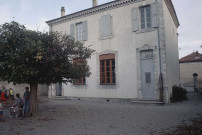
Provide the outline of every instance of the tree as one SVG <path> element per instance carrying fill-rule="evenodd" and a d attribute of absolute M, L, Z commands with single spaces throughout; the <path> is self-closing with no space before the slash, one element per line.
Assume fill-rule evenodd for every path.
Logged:
<path fill-rule="evenodd" d="M 48 85 L 52 83 L 63 82 L 71 82 L 72 78 L 77 79 L 83 76 L 90 76 L 90 69 L 88 65 L 86 60 L 90 58 L 94 50 L 90 49 L 90 47 L 84 47 L 82 43 L 76 41 L 68 35 L 63 36 L 58 33 L 45 33 L 28 30 L 22 25 L 18 23 L 13 21 L 13 22 L 4 24 L 0 26 L 0 80 L 3 81 L 13 82 L 15 84 L 19 84 L 26 83 L 30 85 L 31 97 L 31 114 L 34 115 L 36 114 L 38 109 L 37 92 L 37 88 L 38 84 L 46 84 Z M 73 58 L 78 58 L 82 60 L 82 64 L 73 63 Z"/>

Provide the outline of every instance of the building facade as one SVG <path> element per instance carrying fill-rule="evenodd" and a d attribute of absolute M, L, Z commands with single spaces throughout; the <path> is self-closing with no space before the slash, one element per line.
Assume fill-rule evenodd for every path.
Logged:
<path fill-rule="evenodd" d="M 92 48 L 97 52 L 87 61 L 91 68 L 92 75 L 88 78 L 82 77 L 77 83 L 61 84 L 57 84 L 50 87 L 50 89 L 56 90 L 56 95 L 60 95 L 72 97 L 110 98 L 127 98 L 149 100 L 164 100 L 165 102 L 169 102 L 169 98 L 173 85 L 178 85 L 179 81 L 178 43 L 177 29 L 179 25 L 179 23 L 171 0 L 117 0 L 100 5 L 96 4 L 96 0 L 93 0 L 93 7 L 82 11 L 67 15 L 64 14 L 64 8 L 61 9 L 61 17 L 46 22 L 50 26 L 50 31 L 57 31 L 64 34 L 68 34 L 75 38 L 75 40 L 82 42 L 85 46 L 92 45 Z"/>
<path fill-rule="evenodd" d="M 193 75 L 195 72 L 198 76 L 197 77 L 197 87 L 202 88 L 202 54 L 201 54 L 197 51 L 195 52 L 194 52 L 180 59 L 180 78 L 181 84 L 182 82 L 185 87 L 193 87 L 194 85 L 194 79 Z"/>

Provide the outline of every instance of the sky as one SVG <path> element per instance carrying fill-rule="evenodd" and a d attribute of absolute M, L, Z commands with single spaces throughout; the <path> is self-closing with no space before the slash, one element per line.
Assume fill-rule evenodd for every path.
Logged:
<path fill-rule="evenodd" d="M 6 22 L 16 21 L 24 25 L 29 29 L 33 30 L 37 30 L 45 32 L 49 30 L 48 25 L 44 22 L 46 21 L 60 17 L 60 10 L 62 6 L 64 6 L 67 14 L 73 13 L 78 11 L 92 7 L 92 0 L 0 0 L 0 25 Z M 202 52 L 202 0 L 172 0 L 180 23 L 180 27 L 178 28 L 179 38 L 179 43 L 178 41 L 179 49 L 179 58 L 186 56 L 194 51 L 199 51 L 201 54 Z M 98 4 L 103 4 L 114 0 L 98 0 Z"/>

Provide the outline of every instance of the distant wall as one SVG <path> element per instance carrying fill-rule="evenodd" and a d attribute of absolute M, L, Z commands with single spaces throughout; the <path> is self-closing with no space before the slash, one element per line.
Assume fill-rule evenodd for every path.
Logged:
<path fill-rule="evenodd" d="M 21 84 L 15 85 L 12 83 L 4 82 L 0 82 L 0 87 L 5 86 L 6 89 L 12 88 L 14 91 L 14 95 L 16 95 L 16 93 L 19 93 L 22 98 L 24 91 L 25 93 L 25 87 L 29 87 L 29 85 L 27 84 Z M 38 85 L 38 96 L 47 96 L 48 94 L 48 89 L 47 85 Z"/>
<path fill-rule="evenodd" d="M 180 80 L 182 84 L 183 82 L 184 86 L 192 86 L 194 85 L 193 80 L 193 73 L 197 73 L 198 75 L 198 86 L 202 88 L 202 62 L 192 62 L 188 63 L 180 63 Z"/>

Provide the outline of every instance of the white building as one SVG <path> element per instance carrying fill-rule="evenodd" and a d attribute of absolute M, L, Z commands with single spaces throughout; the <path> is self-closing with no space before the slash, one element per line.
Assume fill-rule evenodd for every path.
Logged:
<path fill-rule="evenodd" d="M 178 85 L 179 81 L 178 39 L 177 29 L 179 26 L 179 22 L 171 0 L 117 0 L 107 3 L 101 5 L 97 5 L 97 1 L 93 0 L 93 7 L 88 9 L 77 12 L 72 14 L 66 15 L 63 6 L 61 10 L 61 17 L 46 22 L 48 23 L 51 31 L 63 32 L 63 34 L 69 34 L 74 37 L 78 41 L 82 42 L 85 46 L 92 45 L 92 49 L 96 50 L 96 52 L 88 62 L 91 68 L 92 75 L 88 78 L 84 78 L 75 84 L 64 84 L 50 87 L 53 89 L 57 89 L 56 95 L 60 95 L 60 90 L 62 90 L 61 94 L 64 96 L 73 97 L 109 98 L 119 98 L 149 100 L 161 100 L 163 96 L 164 102 L 169 102 L 169 98 L 173 85 Z M 163 92 L 161 92 L 161 85 L 163 88 Z"/>

